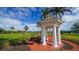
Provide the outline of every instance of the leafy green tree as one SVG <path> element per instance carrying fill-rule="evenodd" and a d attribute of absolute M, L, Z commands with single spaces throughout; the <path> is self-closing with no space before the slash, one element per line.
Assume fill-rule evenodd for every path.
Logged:
<path fill-rule="evenodd" d="M 1 28 L 0 29 L 0 33 L 6 32 L 5 31 L 5 30 Z"/>
<path fill-rule="evenodd" d="M 12 27 L 10 28 L 13 30 L 16 28 Z"/>
<path fill-rule="evenodd" d="M 27 37 L 26 39 L 26 33 L 29 27 L 26 25 L 24 26 L 25 34 L 25 35 L 23 35 L 24 40 L 28 39 Z"/>
<path fill-rule="evenodd" d="M 25 32 L 26 33 L 28 29 L 28 28 L 27 24 L 24 28 Z"/>
<path fill-rule="evenodd" d="M 15 28 L 14 27 L 10 27 L 11 31 L 12 34 Z"/>

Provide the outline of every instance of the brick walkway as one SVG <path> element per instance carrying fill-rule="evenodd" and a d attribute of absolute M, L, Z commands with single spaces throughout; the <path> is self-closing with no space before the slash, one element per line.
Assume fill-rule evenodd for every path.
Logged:
<path fill-rule="evenodd" d="M 79 45 L 76 44 L 72 42 L 64 40 L 61 41 L 64 42 L 68 44 L 73 47 L 73 49 L 69 49 L 69 51 L 79 51 Z M 65 49 L 64 48 L 64 50 L 65 50 Z"/>
<path fill-rule="evenodd" d="M 50 42 L 50 45 L 48 44 L 44 46 L 44 45 L 36 43 L 33 43 L 33 45 L 28 45 L 28 47 L 29 47 L 31 51 L 62 51 L 63 46 L 57 47 L 59 48 L 54 48 L 51 44 Z M 71 41 L 62 40 L 62 42 L 66 43 L 72 46 L 73 48 L 74 49 L 69 49 L 70 52 L 71 51 L 79 51 L 79 46 L 74 43 L 70 42 Z M 68 50 L 64 49 L 63 51 L 68 51 Z"/>
<path fill-rule="evenodd" d="M 37 44 L 39 43 L 35 43 L 32 45 L 27 45 L 30 47 L 31 51 L 56 51 L 60 50 L 61 47 L 59 47 L 55 48 L 51 45 L 46 44 L 48 45 Z"/>

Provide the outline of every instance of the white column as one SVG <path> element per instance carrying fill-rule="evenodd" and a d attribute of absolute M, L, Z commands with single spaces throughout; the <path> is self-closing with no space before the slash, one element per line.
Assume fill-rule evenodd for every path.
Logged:
<path fill-rule="evenodd" d="M 56 26 L 54 26 L 53 29 L 53 45 L 54 47 L 58 47 L 57 40 L 56 28 Z"/>
<path fill-rule="evenodd" d="M 46 30 L 46 39 L 48 42 L 48 27 Z"/>
<path fill-rule="evenodd" d="M 44 26 L 42 29 L 41 38 L 41 40 L 43 45 L 46 45 L 46 31 Z"/>
<path fill-rule="evenodd" d="M 43 28 L 40 29 L 42 29 L 41 32 L 41 42 L 43 42 Z"/>
<path fill-rule="evenodd" d="M 58 40 L 58 44 L 63 44 L 61 42 L 61 38 L 60 27 L 57 27 L 57 34 Z"/>

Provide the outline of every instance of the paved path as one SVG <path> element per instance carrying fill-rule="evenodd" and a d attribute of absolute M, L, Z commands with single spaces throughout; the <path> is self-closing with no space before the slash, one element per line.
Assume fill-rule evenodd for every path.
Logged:
<path fill-rule="evenodd" d="M 32 45 L 28 45 L 31 51 L 62 51 L 62 46 L 57 48 L 54 48 L 51 44 L 50 42 L 50 45 L 47 45 L 45 46 L 41 44 L 35 43 Z M 79 46 L 74 43 L 70 42 L 71 41 L 62 40 L 63 43 L 66 43 L 73 47 L 72 49 L 63 49 L 63 51 L 79 51 Z"/>
<path fill-rule="evenodd" d="M 45 45 L 34 43 L 33 45 L 29 45 L 29 46 L 32 52 L 33 51 L 56 51 L 60 49 L 60 47 L 56 48 L 54 48 L 54 47 L 49 45 Z"/>
<path fill-rule="evenodd" d="M 76 44 L 72 42 L 64 40 L 61 41 L 64 42 L 68 44 L 74 48 L 72 49 L 67 49 L 70 51 L 79 51 L 79 45 Z M 65 48 L 64 50 L 66 50 Z"/>

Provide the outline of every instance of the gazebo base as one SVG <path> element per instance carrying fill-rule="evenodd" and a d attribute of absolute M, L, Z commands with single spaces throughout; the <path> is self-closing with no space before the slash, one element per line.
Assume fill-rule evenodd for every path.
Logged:
<path fill-rule="evenodd" d="M 52 45 L 55 47 L 53 48 L 58 48 L 60 46 L 56 45 Z"/>
<path fill-rule="evenodd" d="M 48 45 L 45 43 L 41 44 L 44 45 Z"/>

